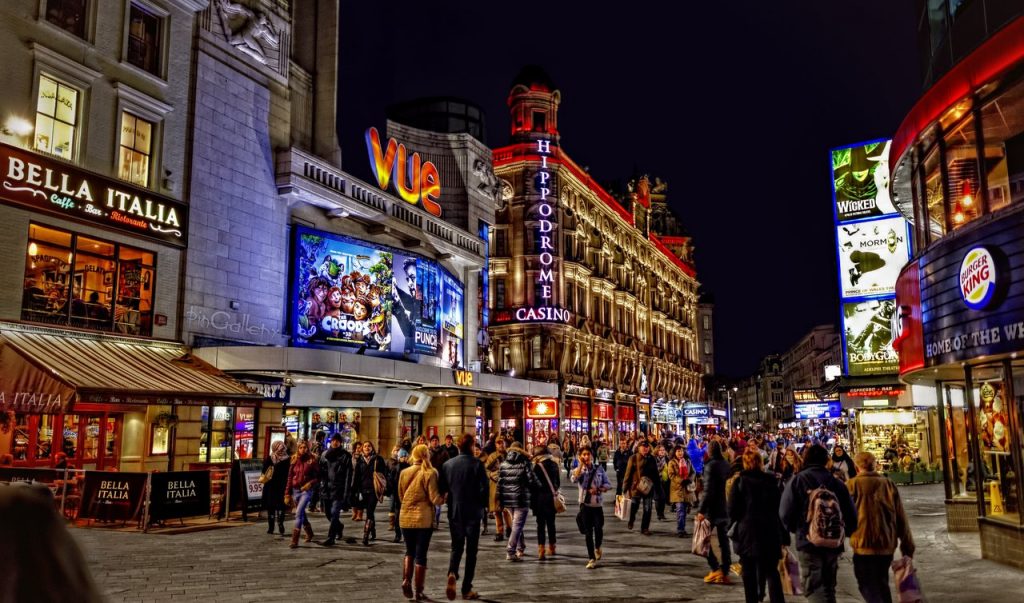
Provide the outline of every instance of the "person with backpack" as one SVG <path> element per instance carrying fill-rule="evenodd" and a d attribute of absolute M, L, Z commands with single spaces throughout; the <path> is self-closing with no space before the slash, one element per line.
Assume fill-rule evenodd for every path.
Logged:
<path fill-rule="evenodd" d="M 784 603 L 782 584 L 778 569 L 778 564 L 783 546 L 789 543 L 789 536 L 776 515 L 780 499 L 778 480 L 775 475 L 764 471 L 762 455 L 756 446 L 750 445 L 741 456 L 742 470 L 734 482 L 728 498 L 728 509 L 729 517 L 734 526 L 732 541 L 734 550 L 740 558 L 746 603 L 757 603 L 763 598 L 760 593 L 767 591 L 771 603 Z"/>
<path fill-rule="evenodd" d="M 320 459 L 320 472 L 325 479 L 321 480 L 321 499 L 326 507 L 329 524 L 328 536 L 321 544 L 325 546 L 333 546 L 337 539 L 341 539 L 343 534 L 343 525 L 339 518 L 340 513 L 348 507 L 350 498 L 350 492 L 352 481 L 352 461 L 351 456 L 342 446 L 343 435 L 336 432 L 331 437 L 329 446 Z"/>
<path fill-rule="evenodd" d="M 788 531 L 795 533 L 804 594 L 811 603 L 835 603 L 838 561 L 844 549 L 844 536 L 857 530 L 857 515 L 847 486 L 836 478 L 827 467 L 830 453 L 819 443 L 804 447 L 804 468 L 789 482 L 784 490 L 779 510 L 779 516 Z"/>
<path fill-rule="evenodd" d="M 723 455 L 722 443 L 718 440 L 713 440 L 708 447 L 711 460 L 704 466 L 705 495 L 700 504 L 696 520 L 698 524 L 706 518 L 717 533 L 722 557 L 720 562 L 713 551 L 709 551 L 707 558 L 711 572 L 703 579 L 706 584 L 731 584 L 728 574 L 731 564 L 731 555 L 729 539 L 727 533 L 729 521 L 726 505 L 726 482 L 730 473 L 730 465 Z"/>
<path fill-rule="evenodd" d="M 857 513 L 857 528 L 850 533 L 850 545 L 854 552 L 853 563 L 859 590 L 867 603 L 892 603 L 889 582 L 889 571 L 898 542 L 903 557 L 913 557 L 915 547 L 898 489 L 890 479 L 876 472 L 876 458 L 870 452 L 860 452 L 853 458 L 858 474 L 847 482 Z"/>
<path fill-rule="evenodd" d="M 506 561 L 522 561 L 525 551 L 524 527 L 530 507 L 531 498 L 535 496 L 540 485 L 529 458 L 519 442 L 514 442 L 510 448 L 506 459 L 501 463 L 498 473 L 497 496 L 502 508 L 508 511 L 511 517 L 510 534 L 507 546 Z"/>

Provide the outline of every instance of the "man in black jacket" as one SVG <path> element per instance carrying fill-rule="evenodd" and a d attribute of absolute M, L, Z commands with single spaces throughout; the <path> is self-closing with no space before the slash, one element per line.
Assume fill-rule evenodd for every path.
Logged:
<path fill-rule="evenodd" d="M 349 508 L 350 494 L 352 482 L 353 464 L 351 455 L 342 447 L 342 437 L 340 433 L 334 433 L 331 438 L 329 447 L 321 457 L 321 473 L 326 476 L 321 494 L 324 504 L 328 511 L 327 515 L 330 523 L 327 539 L 322 542 L 322 546 L 334 546 L 336 539 L 342 538 L 343 530 L 343 525 L 339 519 L 339 513 Z"/>
<path fill-rule="evenodd" d="M 619 446 L 613 456 L 613 466 L 616 476 L 616 495 L 621 495 L 623 491 L 623 484 L 625 472 L 628 464 L 629 458 L 631 454 L 628 447 L 628 443 L 625 438 L 620 437 Z"/>
<path fill-rule="evenodd" d="M 807 540 L 809 528 L 807 523 L 809 500 L 808 493 L 821 487 L 831 492 L 837 500 L 842 518 L 845 536 L 857 530 L 857 515 L 852 498 L 845 484 L 835 478 L 826 467 L 829 457 L 828 450 L 819 444 L 809 445 L 804 454 L 804 468 L 791 479 L 783 492 L 779 512 L 779 516 L 786 528 L 797 535 L 797 547 L 806 599 L 812 603 L 834 603 L 839 559 L 845 549 L 841 541 L 835 549 L 816 546 Z"/>
<path fill-rule="evenodd" d="M 454 442 L 453 434 L 447 434 L 445 437 L 445 443 L 443 447 L 448 455 L 449 459 L 454 459 L 460 454 L 460 450 Z"/>
<path fill-rule="evenodd" d="M 730 584 L 729 573 L 731 562 L 731 554 L 729 538 L 727 533 L 729 520 L 726 504 L 726 482 L 730 474 L 730 463 L 724 459 L 721 441 L 713 440 L 708 447 L 711 460 L 705 465 L 703 478 L 705 486 L 704 494 L 696 519 L 698 523 L 707 518 L 718 537 L 722 558 L 720 564 L 712 549 L 708 554 L 708 561 L 711 571 L 704 579 L 705 583 L 714 584 Z"/>
<path fill-rule="evenodd" d="M 464 549 L 466 556 L 465 572 L 463 576 L 462 591 L 463 599 L 474 599 L 478 597 L 472 590 L 482 519 L 486 512 L 489 487 L 489 482 L 483 463 L 473 455 L 474 437 L 465 433 L 459 440 L 459 455 L 444 463 L 439 472 L 438 486 L 441 494 L 447 495 L 448 520 L 452 542 L 446 595 L 449 600 L 454 600 L 459 567 Z"/>
<path fill-rule="evenodd" d="M 650 527 L 653 501 L 655 497 L 659 492 L 661 481 L 656 461 L 650 453 L 650 443 L 646 440 L 641 440 L 637 448 L 637 453 L 631 456 L 627 464 L 623 480 L 625 494 L 629 496 L 632 500 L 628 529 L 633 530 L 636 516 L 642 503 L 643 511 L 641 525 L 641 531 L 646 537 L 651 535 Z M 644 477 L 650 480 L 650 486 L 646 493 L 640 488 Z"/>

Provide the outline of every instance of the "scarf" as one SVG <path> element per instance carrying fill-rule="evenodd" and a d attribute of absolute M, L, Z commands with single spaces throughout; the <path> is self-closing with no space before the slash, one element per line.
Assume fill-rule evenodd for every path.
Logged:
<path fill-rule="evenodd" d="M 681 478 L 685 480 L 688 476 L 689 470 L 688 464 L 685 458 L 680 459 L 676 459 L 678 466 L 678 474 Z"/>
<path fill-rule="evenodd" d="M 285 443 L 280 441 L 277 441 L 272 445 L 270 459 L 272 464 L 278 464 L 287 457 L 287 449 Z"/>

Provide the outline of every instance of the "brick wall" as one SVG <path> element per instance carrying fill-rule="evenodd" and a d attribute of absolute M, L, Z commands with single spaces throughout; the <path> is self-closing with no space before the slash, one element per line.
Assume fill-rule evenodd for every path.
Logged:
<path fill-rule="evenodd" d="M 1018 527 L 1000 525 L 989 522 L 980 522 L 982 557 L 1024 570 L 1024 530 Z"/>

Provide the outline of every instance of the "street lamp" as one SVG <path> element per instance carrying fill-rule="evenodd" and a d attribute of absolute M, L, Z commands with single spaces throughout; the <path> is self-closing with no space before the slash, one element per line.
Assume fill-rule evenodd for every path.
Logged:
<path fill-rule="evenodd" d="M 772 431 L 772 425 L 774 418 L 774 404 L 769 403 L 768 406 L 769 410 L 768 417 L 768 427 L 767 431 Z"/>
<path fill-rule="evenodd" d="M 734 393 L 738 391 L 738 387 L 733 386 L 731 392 L 727 391 L 727 402 L 728 410 L 727 408 L 728 420 L 728 429 L 730 433 L 732 432 L 734 423 L 733 422 L 733 406 L 732 397 Z"/>

